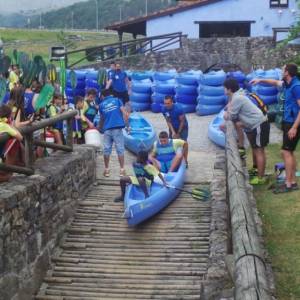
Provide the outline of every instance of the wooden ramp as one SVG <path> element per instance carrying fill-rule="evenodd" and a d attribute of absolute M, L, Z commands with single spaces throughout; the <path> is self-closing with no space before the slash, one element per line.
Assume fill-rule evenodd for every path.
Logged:
<path fill-rule="evenodd" d="M 101 181 L 100 185 L 93 187 L 79 206 L 61 244 L 61 251 L 53 260 L 53 268 L 45 279 L 39 293 L 35 298 L 41 300 L 93 300 L 136 299 L 140 300 L 149 299 L 200 299 L 201 282 L 206 273 L 209 248 L 210 214 L 211 214 L 210 201 L 206 202 L 197 201 L 187 194 L 182 193 L 168 208 L 142 225 L 135 228 L 129 228 L 125 219 L 122 218 L 123 204 L 113 203 L 113 198 L 119 194 L 118 182 L 109 180 Z M 185 189 L 192 189 L 194 185 L 186 185 Z"/>

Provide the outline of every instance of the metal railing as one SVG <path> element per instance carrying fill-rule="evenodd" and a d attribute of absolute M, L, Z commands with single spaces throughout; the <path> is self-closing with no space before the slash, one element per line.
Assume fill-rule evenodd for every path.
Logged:
<path fill-rule="evenodd" d="M 30 175 L 34 174 L 34 156 L 33 145 L 38 146 L 45 147 L 57 150 L 62 150 L 68 152 L 73 152 L 73 130 L 72 121 L 74 117 L 77 113 L 76 111 L 72 111 L 68 112 L 65 112 L 57 116 L 47 119 L 39 121 L 30 125 L 23 126 L 18 129 L 23 136 L 25 145 L 24 166 L 10 165 L 4 163 L 0 163 L 0 171 L 22 173 L 20 174 Z M 33 133 L 38 130 L 43 129 L 49 126 L 53 126 L 55 123 L 66 120 L 67 126 L 66 141 L 66 145 L 60 145 L 53 143 L 48 142 L 37 139 L 33 139 Z M 0 135 L 0 144 L 4 143 L 11 137 L 6 133 L 5 133 Z"/>
<path fill-rule="evenodd" d="M 104 61 L 112 59 L 118 57 L 128 56 L 137 54 L 142 53 L 153 52 L 158 51 L 170 46 L 178 43 L 180 48 L 182 47 L 182 38 L 186 36 L 182 34 L 182 31 L 173 33 L 143 38 L 126 41 L 122 41 L 110 44 L 107 44 L 99 46 L 80 49 L 69 51 L 65 53 L 66 57 L 66 61 L 68 61 L 69 56 L 73 54 L 83 52 L 83 57 L 79 59 L 70 65 L 67 65 L 68 69 L 73 67 L 84 60 L 93 61 L 97 60 Z"/>

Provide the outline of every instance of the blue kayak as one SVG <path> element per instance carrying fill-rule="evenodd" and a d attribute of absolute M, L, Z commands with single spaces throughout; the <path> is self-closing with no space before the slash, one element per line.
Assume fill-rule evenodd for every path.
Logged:
<path fill-rule="evenodd" d="M 153 127 L 148 120 L 138 113 L 132 113 L 129 118 L 130 133 L 129 133 L 124 129 L 123 131 L 125 147 L 132 152 L 136 154 L 142 150 L 148 151 L 152 148 L 153 144 L 156 139 L 156 135 L 155 131 Z"/>
<path fill-rule="evenodd" d="M 177 197 L 180 192 L 172 188 L 167 188 L 160 184 L 155 182 L 151 185 L 150 192 L 150 196 L 145 199 L 144 193 L 138 186 L 130 185 L 127 187 L 124 202 L 125 207 L 125 211 L 124 215 L 127 219 L 129 226 L 134 226 L 148 219 L 153 216 L 159 212 L 173 201 Z M 177 172 L 172 172 L 165 174 L 165 179 L 169 185 L 177 187 L 182 188 L 184 184 L 184 180 L 185 176 L 186 166 L 184 162 L 182 162 Z"/>
<path fill-rule="evenodd" d="M 224 111 L 223 109 L 211 122 L 209 125 L 208 130 L 208 135 L 209 139 L 219 146 L 224 147 L 225 147 L 225 135 L 223 131 L 221 130 L 220 129 L 220 125 L 224 123 L 224 117 L 223 119 Z"/>

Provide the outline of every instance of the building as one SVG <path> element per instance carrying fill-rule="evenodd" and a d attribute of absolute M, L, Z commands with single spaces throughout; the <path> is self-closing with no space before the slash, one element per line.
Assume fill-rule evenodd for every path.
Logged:
<path fill-rule="evenodd" d="M 174 32 L 181 32 L 191 38 L 218 37 L 223 37 L 240 36 L 247 37 L 274 36 L 274 33 L 279 33 L 275 36 L 277 40 L 284 38 L 287 34 L 288 28 L 296 22 L 296 18 L 299 12 L 298 6 L 300 2 L 299 0 L 192 0 L 179 1 L 178 5 L 143 16 L 116 23 L 107 27 L 107 29 L 118 31 L 121 40 L 123 32 L 131 33 L 135 38 L 137 35 L 152 36 L 166 34 Z"/>

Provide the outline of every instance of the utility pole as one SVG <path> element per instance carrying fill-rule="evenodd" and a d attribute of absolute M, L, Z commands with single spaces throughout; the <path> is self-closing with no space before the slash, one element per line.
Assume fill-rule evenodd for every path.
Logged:
<path fill-rule="evenodd" d="M 72 10 L 71 15 L 71 28 L 73 31 L 74 27 L 74 13 Z"/>
<path fill-rule="evenodd" d="M 40 24 L 39 28 L 42 29 L 42 13 L 40 11 Z"/>
<path fill-rule="evenodd" d="M 98 20 L 98 0 L 95 0 L 96 6 L 96 31 L 100 30 L 99 29 Z"/>
<path fill-rule="evenodd" d="M 120 4 L 119 9 L 119 18 L 121 22 L 122 20 L 122 7 Z"/>
<path fill-rule="evenodd" d="M 145 13 L 147 17 L 148 14 L 148 0 L 145 0 Z"/>

